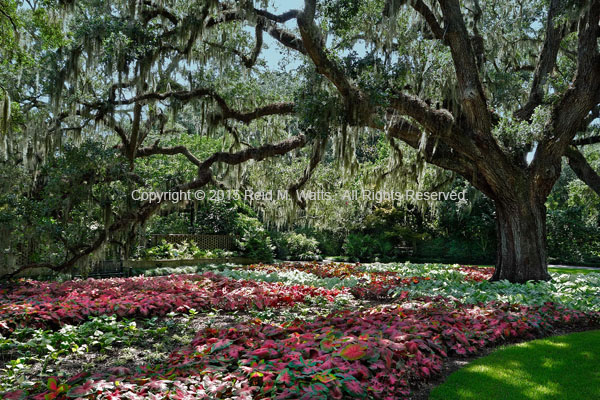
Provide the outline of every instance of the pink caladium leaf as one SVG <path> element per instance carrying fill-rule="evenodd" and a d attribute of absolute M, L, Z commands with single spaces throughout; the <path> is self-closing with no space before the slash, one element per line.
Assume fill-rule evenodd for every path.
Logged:
<path fill-rule="evenodd" d="M 231 340 L 227 339 L 221 339 L 214 343 L 211 348 L 210 352 L 213 353 L 217 351 L 219 351 L 229 347 L 233 343 Z"/>
<path fill-rule="evenodd" d="M 287 386 L 292 386 L 293 380 L 292 376 L 288 368 L 284 368 L 278 375 L 276 379 L 276 383 L 281 384 L 283 384 Z"/>
<path fill-rule="evenodd" d="M 361 384 L 356 379 L 350 378 L 352 379 L 345 379 L 342 383 L 342 388 L 352 397 L 364 398 L 366 395 L 365 391 Z"/>
<path fill-rule="evenodd" d="M 91 380 L 87 381 L 82 385 L 71 388 L 67 394 L 67 396 L 72 398 L 85 397 L 95 392 L 94 391 L 93 383 Z"/>
<path fill-rule="evenodd" d="M 352 361 L 357 360 L 363 357 L 367 354 L 368 347 L 364 345 L 358 344 L 350 344 L 345 347 L 340 351 L 339 355 L 343 358 L 347 360 Z"/>
<path fill-rule="evenodd" d="M 27 397 L 27 393 L 23 390 L 19 390 L 15 391 L 9 392 L 2 394 L 2 398 L 6 400 L 19 400 L 26 399 Z"/>
<path fill-rule="evenodd" d="M 320 343 L 320 348 L 323 352 L 328 353 L 333 352 L 336 348 L 336 343 L 334 339 L 332 338 L 324 338 Z"/>
<path fill-rule="evenodd" d="M 409 352 L 413 354 L 416 354 L 418 351 L 418 344 L 412 341 L 406 343 L 406 347 Z"/>
<path fill-rule="evenodd" d="M 168 382 L 170 381 L 162 380 L 153 380 L 145 384 L 145 388 L 146 387 L 151 390 L 163 392 L 168 390 Z"/>
<path fill-rule="evenodd" d="M 56 377 L 49 377 L 47 383 L 47 387 L 50 391 L 54 391 L 58 390 L 58 378 Z"/>
<path fill-rule="evenodd" d="M 250 355 L 258 358 L 259 359 L 269 359 L 274 357 L 277 356 L 277 352 L 275 350 L 268 348 L 260 348 L 251 352 Z"/>

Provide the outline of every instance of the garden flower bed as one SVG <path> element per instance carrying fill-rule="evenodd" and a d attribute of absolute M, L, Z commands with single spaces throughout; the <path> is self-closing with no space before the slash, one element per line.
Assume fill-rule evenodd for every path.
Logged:
<path fill-rule="evenodd" d="M 441 297 L 370 309 L 360 312 L 342 311 L 306 324 L 300 321 L 278 326 L 252 321 L 227 329 L 206 329 L 200 332 L 190 346 L 173 352 L 165 366 L 142 366 L 136 371 L 118 368 L 102 373 L 83 373 L 63 381 L 51 377 L 43 387 L 40 383 L 33 391 L 36 399 L 65 399 L 71 397 L 103 399 L 148 399 L 226 398 L 249 399 L 273 398 L 282 399 L 338 399 L 344 397 L 386 399 L 398 399 L 409 395 L 413 386 L 417 386 L 440 370 L 443 360 L 450 355 L 475 353 L 484 347 L 511 340 L 531 338 L 547 334 L 558 328 L 584 328 L 598 323 L 599 313 L 587 314 L 551 304 L 533 307 L 494 303 L 478 306 L 450 303 Z M 21 391 L 5 395 L 9 399 L 32 395 Z"/>
<path fill-rule="evenodd" d="M 181 312 L 193 308 L 199 310 L 213 309 L 230 310 L 242 310 L 254 307 L 261 309 L 271 307 L 291 306 L 312 297 L 320 296 L 331 301 L 344 291 L 297 285 L 289 286 L 278 283 L 269 283 L 231 279 L 208 272 L 201 275 L 175 275 L 159 277 L 142 277 L 80 280 L 61 283 L 53 283 L 25 280 L 17 287 L 1 290 L 0 295 L 0 332 L 19 326 L 44 327 L 57 327 L 66 323 L 74 324 L 83 321 L 89 316 L 114 314 L 131 317 L 163 316 L 170 312 Z"/>
<path fill-rule="evenodd" d="M 383 281 L 387 280 L 400 279 L 405 284 L 410 283 L 411 278 L 407 278 L 405 274 L 395 270 L 378 269 L 372 268 L 370 264 L 364 265 L 358 263 L 354 264 L 329 262 L 325 263 L 312 262 L 306 263 L 292 262 L 272 265 L 254 264 L 244 268 L 248 270 L 265 271 L 269 273 L 293 270 L 309 273 L 321 278 L 360 279 L 377 279 Z M 493 275 L 493 268 L 485 268 L 466 266 L 457 266 L 457 270 L 465 273 L 465 280 L 470 281 L 480 281 L 488 279 Z"/>
<path fill-rule="evenodd" d="M 371 265 L 340 263 L 324 263 L 312 262 L 306 263 L 292 262 L 272 265 L 254 264 L 240 269 L 215 271 L 220 274 L 238 279 L 249 279 L 273 282 L 295 283 L 332 288 L 350 288 L 351 293 L 358 299 L 374 299 L 387 297 L 393 289 L 402 290 L 402 287 L 418 284 L 422 281 L 429 281 L 428 270 L 412 271 L 408 270 L 380 269 Z M 461 266 L 452 269 L 466 282 L 479 282 L 489 279 L 493 272 L 493 268 L 484 268 Z"/>
<path fill-rule="evenodd" d="M 600 327 L 600 274 L 578 275 L 553 275 L 553 281 L 522 285 L 487 282 L 492 269 L 458 266 L 399 264 L 286 263 L 277 265 L 255 265 L 250 268 L 219 267 L 205 273 L 146 277 L 77 280 L 61 283 L 24 280 L 0 290 L 0 349 L 20 358 L 0 366 L 7 375 L 0 382 L 4 398 L 65 399 L 75 397 L 93 399 L 191 399 L 235 398 L 239 399 L 286 398 L 324 399 L 348 397 L 382 399 L 403 398 L 438 374 L 446 357 L 476 354 L 484 348 L 508 342 L 547 336 L 555 332 Z M 59 374 L 61 356 L 82 360 L 87 352 L 116 351 L 130 347 L 143 348 L 149 336 L 163 351 L 157 358 L 147 357 L 145 362 L 123 364 L 96 364 Z M 18 369 L 35 365 L 43 377 L 24 380 Z M 227 323 L 213 327 L 208 316 L 227 317 Z M 174 332 L 187 329 L 186 337 L 172 340 L 166 332 Z M 55 365 L 54 369 L 45 370 L 45 365 Z"/>

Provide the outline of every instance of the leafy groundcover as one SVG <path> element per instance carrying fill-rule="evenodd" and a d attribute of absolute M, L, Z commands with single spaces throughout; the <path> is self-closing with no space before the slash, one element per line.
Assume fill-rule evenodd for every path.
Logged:
<path fill-rule="evenodd" d="M 287 286 L 280 283 L 268 283 L 243 280 L 236 280 L 207 272 L 200 275 L 174 275 L 158 277 L 144 277 L 78 280 L 61 283 L 24 280 L 16 287 L 0 289 L 0 333 L 9 332 L 16 327 L 56 328 L 67 323 L 72 324 L 83 322 L 90 316 L 115 314 L 130 317 L 163 316 L 171 312 L 181 312 L 193 308 L 200 310 L 216 309 L 229 311 L 245 309 L 290 306 L 303 302 L 309 298 L 319 296 L 331 301 L 344 291 L 333 289 L 328 289 L 299 285 Z"/>
<path fill-rule="evenodd" d="M 356 299 L 376 299 L 390 297 L 391 290 L 419 284 L 432 279 L 429 275 L 431 268 L 421 268 L 417 264 L 401 270 L 388 269 L 390 265 L 382 264 L 386 269 L 375 269 L 371 266 L 344 263 L 290 262 L 277 264 L 269 265 L 257 264 L 248 266 L 242 269 L 219 271 L 217 273 L 233 278 L 259 280 L 270 282 L 274 281 L 324 287 L 329 289 L 338 288 L 347 288 Z M 494 268 L 485 268 L 462 266 L 448 268 L 453 277 L 467 283 L 480 282 L 491 278 Z"/>
<path fill-rule="evenodd" d="M 28 393 L 22 391 L 5 394 L 4 398 L 64 399 L 71 398 L 108 399 L 202 399 L 217 398 L 240 399 L 326 399 L 357 398 L 398 399 L 409 395 L 411 387 L 425 381 L 440 370 L 444 358 L 452 355 L 474 353 L 484 347 L 511 340 L 531 338 L 548 334 L 559 328 L 583 328 L 599 323 L 600 314 L 575 311 L 550 303 L 539 306 L 521 306 L 495 302 L 477 305 L 467 305 L 438 298 L 405 299 L 401 304 L 376 307 L 361 311 L 340 311 L 308 323 L 297 321 L 281 325 L 266 324 L 256 320 L 226 329 L 207 329 L 200 331 L 190 346 L 173 352 L 165 365 L 140 367 L 136 372 L 119 367 L 102 374 L 85 372 L 63 381 L 51 377 L 43 388 L 40 383 Z"/>

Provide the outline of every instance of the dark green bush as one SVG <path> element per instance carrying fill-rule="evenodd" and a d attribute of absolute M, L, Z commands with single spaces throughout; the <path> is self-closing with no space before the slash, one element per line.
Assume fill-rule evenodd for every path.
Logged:
<path fill-rule="evenodd" d="M 417 250 L 410 260 L 421 261 L 454 263 L 475 264 L 493 264 L 495 261 L 495 247 L 491 246 L 487 246 L 484 250 L 478 241 L 452 237 L 438 237 L 432 239 L 420 241 L 417 245 Z"/>
<path fill-rule="evenodd" d="M 277 259 L 281 260 L 285 260 L 289 259 L 289 251 L 284 233 L 276 230 L 271 230 L 273 231 L 269 231 L 269 235 L 275 248 L 275 255 Z"/>
<path fill-rule="evenodd" d="M 190 225 L 188 219 L 180 212 L 174 212 L 164 215 L 155 215 L 150 218 L 148 222 L 147 229 L 147 234 L 185 234 L 190 233 Z"/>
<path fill-rule="evenodd" d="M 365 261 L 373 257 L 373 252 L 375 244 L 375 240 L 371 236 L 364 234 L 357 233 L 348 235 L 344 244 L 343 247 L 345 254 L 353 260 Z"/>
<path fill-rule="evenodd" d="M 561 210 L 549 210 L 547 220 L 547 241 L 549 257 L 556 262 L 571 264 L 591 264 L 600 262 L 600 227 L 585 222 L 583 215 L 583 211 L 576 207 L 572 207 Z"/>
<path fill-rule="evenodd" d="M 193 233 L 212 234 L 228 234 L 236 230 L 237 220 L 238 206 L 235 202 L 229 201 L 208 201 L 203 203 L 199 203 L 195 215 L 195 220 L 192 229 Z"/>
<path fill-rule="evenodd" d="M 398 248 L 399 243 L 394 237 L 388 233 L 384 233 L 377 235 L 373 235 L 358 233 L 347 235 L 343 248 L 346 256 L 355 261 L 377 261 L 386 262 L 398 259 L 401 256 Z"/>
<path fill-rule="evenodd" d="M 321 230 L 316 230 L 300 229 L 295 232 L 302 233 L 309 237 L 311 237 L 317 240 L 320 254 L 327 256 L 339 255 L 343 254 L 343 245 L 345 241 L 345 235 L 341 231 Z"/>
<path fill-rule="evenodd" d="M 264 228 L 261 223 L 257 218 L 243 214 L 238 215 L 238 232 L 240 239 L 236 242 L 243 255 L 257 261 L 268 262 L 272 262 L 274 258 L 274 252 L 275 248 L 272 243 L 269 235 Z"/>

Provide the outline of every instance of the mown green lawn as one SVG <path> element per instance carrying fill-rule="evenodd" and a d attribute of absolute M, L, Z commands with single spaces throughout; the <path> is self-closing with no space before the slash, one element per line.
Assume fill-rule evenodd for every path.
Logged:
<path fill-rule="evenodd" d="M 434 389 L 429 400 L 454 400 L 483 399 L 487 400 L 524 399 L 530 400 L 553 399 L 583 400 L 600 399 L 600 331 L 590 331 L 538 340 L 501 348 L 487 356 L 477 360 L 451 375 L 444 384 Z"/>
<path fill-rule="evenodd" d="M 576 273 L 588 274 L 594 272 L 600 272 L 600 269 L 595 269 L 579 268 L 573 267 L 575 268 L 555 268 L 551 267 L 547 269 L 549 270 L 547 271 L 557 273 L 578 274 Z M 480 267 L 495 267 L 492 265 L 480 265 Z"/>
<path fill-rule="evenodd" d="M 577 273 L 588 274 L 594 272 L 600 272 L 600 269 L 595 269 L 571 268 L 548 268 L 549 272 L 560 273 L 576 274 Z"/>

